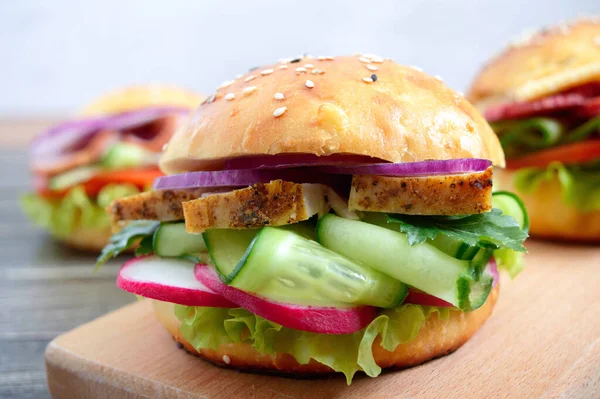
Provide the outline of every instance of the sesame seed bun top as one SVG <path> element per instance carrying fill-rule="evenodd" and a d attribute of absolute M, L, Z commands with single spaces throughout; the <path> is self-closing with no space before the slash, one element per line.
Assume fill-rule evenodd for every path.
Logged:
<path fill-rule="evenodd" d="M 474 80 L 466 97 L 480 109 L 496 103 L 512 101 L 526 101 L 547 96 L 592 81 L 600 81 L 600 20 L 591 18 L 546 28 L 526 36 L 517 42 L 513 43 L 485 66 Z"/>
<path fill-rule="evenodd" d="M 500 166 L 504 166 L 504 156 L 497 138 L 480 114 L 460 95 L 447 87 L 437 78 L 431 77 L 414 68 L 403 66 L 376 56 L 358 56 L 342 57 L 305 57 L 259 68 L 224 84 L 197 109 L 187 128 L 178 131 L 170 142 L 161 160 L 161 168 L 168 174 L 182 173 L 186 171 L 220 169 L 224 159 L 243 156 L 292 153 L 303 153 L 321 156 L 340 154 L 363 155 L 394 162 L 408 162 L 432 159 L 485 158 Z"/>

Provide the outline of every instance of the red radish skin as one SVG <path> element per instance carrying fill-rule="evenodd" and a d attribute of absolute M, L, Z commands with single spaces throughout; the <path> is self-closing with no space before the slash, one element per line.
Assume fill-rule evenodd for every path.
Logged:
<path fill-rule="evenodd" d="M 328 334 L 349 334 L 360 330 L 372 321 L 376 316 L 376 308 L 367 306 L 342 309 L 335 308 L 303 306 L 274 302 L 245 292 L 222 283 L 214 270 L 202 263 L 195 266 L 195 277 L 203 284 L 210 289 L 251 312 L 288 328 L 305 331 Z"/>
<path fill-rule="evenodd" d="M 134 258 L 127 262 L 121 267 L 117 279 L 117 286 L 125 291 L 148 298 L 188 306 L 196 306 L 230 308 L 238 307 L 237 305 L 229 301 L 222 296 L 211 291 L 194 278 L 193 265 L 188 261 L 177 259 L 166 259 L 151 255 Z"/>
<path fill-rule="evenodd" d="M 452 304 L 441 299 L 423 292 L 415 290 L 412 288 L 410 288 L 408 294 L 403 302 L 409 304 L 414 304 L 427 306 L 446 307 L 455 307 Z"/>

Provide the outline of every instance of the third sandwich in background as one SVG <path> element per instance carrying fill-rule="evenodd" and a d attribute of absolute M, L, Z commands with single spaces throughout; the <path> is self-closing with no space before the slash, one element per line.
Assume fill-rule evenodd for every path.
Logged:
<path fill-rule="evenodd" d="M 473 82 L 468 98 L 482 111 L 499 137 L 507 158 L 507 170 L 497 170 L 496 177 L 500 187 L 515 191 L 524 199 L 531 218 L 531 234 L 539 237 L 600 243 L 600 24 L 598 19 L 583 19 L 572 23 L 546 28 L 513 44 L 487 64 Z"/>

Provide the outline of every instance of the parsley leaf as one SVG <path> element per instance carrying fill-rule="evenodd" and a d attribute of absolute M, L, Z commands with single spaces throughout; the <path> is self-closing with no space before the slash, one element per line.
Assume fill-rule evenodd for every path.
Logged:
<path fill-rule="evenodd" d="M 118 232 L 112 235 L 107 245 L 103 249 L 97 260 L 96 269 L 105 263 L 110 259 L 115 257 L 135 244 L 138 239 L 153 235 L 156 230 L 160 225 L 160 221 L 152 221 L 140 220 L 132 222 Z"/>
<path fill-rule="evenodd" d="M 135 251 L 135 256 L 140 256 L 152 254 L 154 251 L 153 244 L 154 234 L 150 235 L 148 235 L 143 238 L 140 242 L 139 246 Z"/>
<path fill-rule="evenodd" d="M 439 234 L 460 240 L 468 245 L 491 249 L 508 248 L 520 252 L 527 252 L 522 242 L 529 236 L 519 225 L 512 216 L 503 215 L 501 210 L 494 208 L 489 212 L 471 215 L 453 216 L 422 216 L 393 214 L 388 216 L 387 222 L 391 224 L 398 224 L 401 232 L 406 233 L 410 245 L 422 243 L 428 239 L 432 240 Z"/>

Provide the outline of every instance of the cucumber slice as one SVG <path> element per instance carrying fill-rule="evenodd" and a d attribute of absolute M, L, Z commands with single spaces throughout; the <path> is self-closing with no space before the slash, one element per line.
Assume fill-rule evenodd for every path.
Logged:
<path fill-rule="evenodd" d="M 318 244 L 286 229 L 265 227 L 257 235 L 236 270 L 230 282 L 230 286 L 276 301 L 304 305 L 334 306 L 367 305 L 385 308 L 391 308 L 397 306 L 407 296 L 408 286 L 380 272 L 346 258 Z"/>
<path fill-rule="evenodd" d="M 99 166 L 82 166 L 60 174 L 53 177 L 49 179 L 48 186 L 51 190 L 56 190 L 56 191 L 65 189 L 90 179 L 102 170 Z"/>
<path fill-rule="evenodd" d="M 465 311 L 473 310 L 480 306 L 482 297 L 486 298 L 492 286 L 485 281 L 477 281 L 477 276 L 471 262 L 454 258 L 428 243 L 410 246 L 406 234 L 363 222 L 344 219 L 327 213 L 317 224 L 317 234 L 319 242 L 324 246 L 351 259 L 358 261 L 420 290 L 449 302 Z"/>
<path fill-rule="evenodd" d="M 204 242 L 202 235 L 198 235 L 187 233 L 185 227 L 185 223 L 162 223 L 153 235 L 153 248 L 156 255 L 163 257 L 179 257 L 205 252 L 207 248 Z"/>
<path fill-rule="evenodd" d="M 141 166 L 158 162 L 159 155 L 151 152 L 139 146 L 125 143 L 118 143 L 109 149 L 101 160 L 103 166 L 110 169 L 120 169 Z"/>
<path fill-rule="evenodd" d="M 463 260 L 470 260 L 474 257 L 478 250 L 478 247 L 473 247 L 459 240 L 440 234 L 438 234 L 435 239 L 431 240 L 431 244 L 445 253 L 455 258 Z"/>
<path fill-rule="evenodd" d="M 245 258 L 246 251 L 257 234 L 260 229 L 208 229 L 201 234 L 205 241 L 210 256 L 223 282 L 229 284 L 232 278 L 237 272 L 238 264 L 243 263 L 243 258 Z"/>
<path fill-rule="evenodd" d="M 528 232 L 530 223 L 526 208 L 523 202 L 516 194 L 505 191 L 500 191 L 492 193 L 492 201 L 493 207 L 502 210 L 503 214 L 512 216 L 525 232 Z"/>

